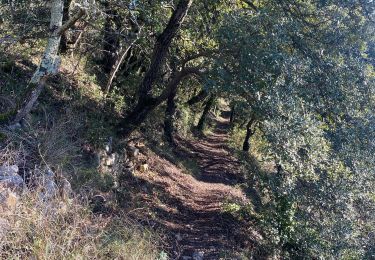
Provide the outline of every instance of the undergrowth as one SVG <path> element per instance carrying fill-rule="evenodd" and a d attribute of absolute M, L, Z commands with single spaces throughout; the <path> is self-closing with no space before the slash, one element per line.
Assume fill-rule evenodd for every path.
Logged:
<path fill-rule="evenodd" d="M 24 192 L 16 208 L 11 211 L 0 212 L 0 223 L 2 232 L 0 232 L 0 259 L 138 259 L 142 260 L 151 259 L 158 259 L 160 255 L 158 242 L 160 238 L 155 234 L 128 218 L 124 212 L 119 212 L 110 216 L 94 215 L 90 208 L 87 198 L 83 197 L 65 200 L 59 196 L 47 202 L 42 200 L 38 190 Z"/>

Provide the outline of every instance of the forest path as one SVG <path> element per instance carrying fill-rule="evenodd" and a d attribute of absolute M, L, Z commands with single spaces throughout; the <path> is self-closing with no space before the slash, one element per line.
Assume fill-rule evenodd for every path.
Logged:
<path fill-rule="evenodd" d="M 199 169 L 199 174 L 195 176 L 188 174 L 169 161 L 155 154 L 149 156 L 148 163 L 153 174 L 149 174 L 143 178 L 154 186 L 162 189 L 162 194 L 158 194 L 151 199 L 153 203 L 153 210 L 157 215 L 156 220 L 163 230 L 167 230 L 171 241 L 171 251 L 174 259 L 234 259 L 227 257 L 241 248 L 249 246 L 241 232 L 245 227 L 230 215 L 223 212 L 222 205 L 227 201 L 243 204 L 249 203 L 248 199 L 240 188 L 235 187 L 235 184 L 242 182 L 241 163 L 231 155 L 231 151 L 227 144 L 228 138 L 229 119 L 220 116 L 216 121 L 216 126 L 213 132 L 197 140 L 177 138 L 177 146 L 176 153 L 182 158 L 195 161 Z"/>

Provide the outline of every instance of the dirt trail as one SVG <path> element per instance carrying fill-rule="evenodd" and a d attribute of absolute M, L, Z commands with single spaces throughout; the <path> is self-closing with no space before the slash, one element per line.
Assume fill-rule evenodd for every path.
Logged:
<path fill-rule="evenodd" d="M 227 141 L 228 120 L 224 118 L 219 118 L 214 132 L 209 135 L 198 140 L 192 140 L 178 139 L 178 155 L 198 162 L 199 176 L 194 176 L 185 173 L 169 161 L 154 154 L 147 159 L 153 173 L 145 177 L 149 183 L 164 190 L 163 195 L 157 195 L 158 201 L 154 203 L 154 209 L 157 214 L 157 220 L 164 230 L 168 230 L 173 241 L 171 251 L 174 255 L 174 259 L 224 259 L 226 253 L 238 251 L 239 248 L 244 246 L 240 231 L 244 227 L 228 214 L 224 214 L 221 209 L 222 203 L 228 200 L 235 201 L 242 204 L 249 202 L 244 193 L 233 185 L 241 182 L 243 178 L 240 169 L 240 164 L 230 153 Z"/>

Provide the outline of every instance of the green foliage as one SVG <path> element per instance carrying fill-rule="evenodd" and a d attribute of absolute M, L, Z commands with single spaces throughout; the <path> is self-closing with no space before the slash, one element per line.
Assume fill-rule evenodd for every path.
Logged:
<path fill-rule="evenodd" d="M 257 216 L 252 207 L 241 207 L 235 201 L 224 204 L 224 211 L 243 219 L 252 216 L 262 223 L 275 248 L 279 249 L 283 258 L 342 259 L 373 259 L 373 243 L 375 199 L 372 191 L 375 183 L 375 121 L 374 62 L 375 52 L 373 19 L 374 9 L 372 1 L 351 0 L 347 1 L 330 0 L 324 1 L 288 1 L 266 0 L 253 1 L 254 7 L 248 1 L 200 0 L 194 2 L 180 30 L 175 37 L 150 94 L 158 96 L 170 82 L 172 74 L 186 66 L 205 69 L 203 73 L 185 79 L 180 83 L 177 96 L 177 112 L 174 119 L 176 132 L 183 136 L 189 136 L 191 126 L 196 125 L 203 106 L 189 108 L 184 104 L 196 89 L 204 89 L 210 94 L 224 99 L 236 112 L 231 131 L 232 146 L 241 147 L 246 131 L 246 124 L 253 116 L 257 122 L 255 135 L 251 137 L 251 154 L 268 168 L 266 174 L 253 165 L 248 166 L 267 200 L 264 211 Z M 165 27 L 177 1 L 110 1 L 91 1 L 85 32 L 80 44 L 65 57 L 62 77 L 52 80 L 46 103 L 61 102 L 63 108 L 69 103 L 84 116 L 80 137 L 95 147 L 101 147 L 104 141 L 119 131 L 114 126 L 137 102 L 139 85 L 150 63 L 155 41 Z M 32 64 L 38 64 L 34 56 L 41 54 L 48 26 L 48 7 L 41 1 L 3 1 L 0 7 L 0 40 L 4 43 L 5 51 L 1 52 L 0 73 L 1 93 L 22 101 L 29 90 L 25 90 L 26 74 L 32 74 L 33 66 L 20 65 L 19 59 L 30 60 Z M 36 139 L 27 137 L 35 157 L 43 157 L 47 163 L 67 167 L 78 153 L 72 138 L 54 133 L 47 127 Z M 141 28 L 138 40 L 120 67 L 110 92 L 105 98 L 102 90 L 109 77 L 103 68 L 104 56 L 115 59 L 121 47 L 126 48 L 136 32 L 135 27 Z M 76 186 L 91 185 L 102 191 L 109 191 L 114 184 L 111 174 L 100 174 L 96 169 L 79 166 L 76 174 Z M 159 106 L 152 112 L 140 131 L 159 144 L 165 107 Z M 109 248 L 108 256 L 112 257 L 110 250 L 121 248 L 120 236 L 108 236 Z M 195 163 L 171 158 L 189 171 L 197 171 Z M 0 123 L 5 122 L 16 112 L 13 108 L 0 113 Z M 71 40 L 75 40 L 82 24 L 77 23 L 77 27 L 66 35 Z M 209 53 L 182 65 L 183 60 L 191 55 Z M 33 121 L 42 121 L 43 111 L 34 111 Z M 112 51 L 103 50 L 107 39 L 111 39 Z M 107 24 L 113 32 L 106 40 Z M 276 174 L 273 165 L 281 167 Z M 72 144 L 72 150 L 66 148 L 66 144 Z M 250 154 L 240 154 L 242 160 Z M 124 190 L 122 194 L 129 195 L 130 190 Z M 173 157 L 169 150 L 163 154 Z M 9 48 L 15 57 L 6 53 Z M 60 133 L 73 133 L 65 129 Z M 46 110 L 50 111 L 54 109 L 51 105 Z"/>
<path fill-rule="evenodd" d="M 93 189 L 97 189 L 103 192 L 108 192 L 113 188 L 114 184 L 114 179 L 112 175 L 108 173 L 102 173 L 97 170 L 99 169 L 93 168 L 82 168 L 77 170 L 74 177 L 74 181 L 72 183 L 74 184 L 74 188 L 78 190 L 82 187 L 89 187 Z"/>

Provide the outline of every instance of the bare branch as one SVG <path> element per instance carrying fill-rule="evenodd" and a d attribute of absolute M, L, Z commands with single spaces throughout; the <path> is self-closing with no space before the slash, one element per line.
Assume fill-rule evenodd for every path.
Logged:
<path fill-rule="evenodd" d="M 85 15 L 86 15 L 86 11 L 84 9 L 80 8 L 77 14 L 76 14 L 69 19 L 66 23 L 61 26 L 57 32 L 58 35 L 60 35 L 62 34 L 76 23 L 79 19 Z"/>
<path fill-rule="evenodd" d="M 249 0 L 241 0 L 244 2 L 252 9 L 256 12 L 258 12 L 258 8 L 254 5 L 254 3 Z"/>

